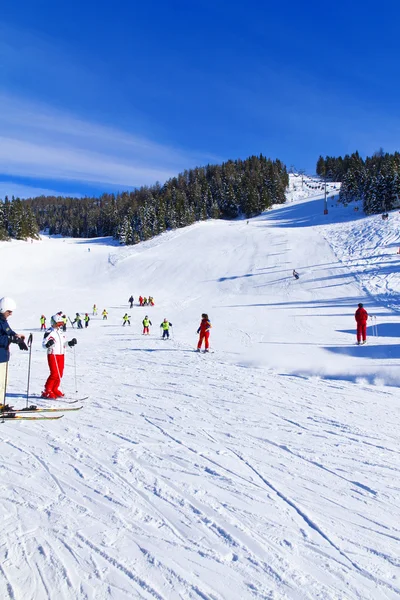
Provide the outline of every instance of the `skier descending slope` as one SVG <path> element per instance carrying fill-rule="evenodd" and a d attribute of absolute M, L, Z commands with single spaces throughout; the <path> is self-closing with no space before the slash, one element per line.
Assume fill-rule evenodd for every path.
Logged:
<path fill-rule="evenodd" d="M 210 330 L 212 326 L 207 314 L 203 312 L 201 322 L 197 332 L 199 335 L 199 339 L 197 349 L 200 353 L 203 340 L 205 344 L 205 352 L 209 352 L 209 340 Z"/>
<path fill-rule="evenodd" d="M 163 330 L 162 339 L 169 339 L 169 327 L 172 327 L 172 323 L 171 323 L 165 318 L 159 327 Z"/>
<path fill-rule="evenodd" d="M 362 338 L 362 343 L 365 344 L 366 342 L 366 337 L 367 323 L 368 315 L 367 311 L 363 308 L 363 304 L 359 302 L 358 307 L 355 313 L 355 319 L 357 323 L 357 344 L 360 345 Z"/>
<path fill-rule="evenodd" d="M 55 314 L 52 318 L 53 325 L 45 332 L 42 345 L 47 351 L 47 356 L 50 373 L 45 385 L 45 389 L 42 394 L 42 398 L 55 398 L 65 396 L 59 388 L 64 370 L 65 347 L 68 343 L 69 348 L 75 346 L 77 343 L 76 337 L 67 342 L 64 334 L 61 330 L 63 323 L 62 318 Z"/>
<path fill-rule="evenodd" d="M 299 279 L 299 275 L 295 269 L 293 269 L 293 276 L 296 280 Z"/>
<path fill-rule="evenodd" d="M 143 335 L 149 335 L 149 326 L 152 325 L 151 321 L 149 320 L 147 315 L 146 315 L 142 322 L 143 326 Z"/>

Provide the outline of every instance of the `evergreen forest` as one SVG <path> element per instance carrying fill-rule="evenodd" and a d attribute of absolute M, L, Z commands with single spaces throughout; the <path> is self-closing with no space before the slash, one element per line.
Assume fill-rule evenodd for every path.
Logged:
<path fill-rule="evenodd" d="M 11 222 L 9 216 L 3 218 L 4 239 L 11 237 L 22 239 L 36 235 L 38 230 L 65 236 L 89 238 L 103 236 L 112 236 L 124 244 L 135 244 L 168 230 L 187 226 L 197 221 L 213 218 L 231 219 L 256 216 L 275 203 L 284 203 L 288 177 L 285 165 L 279 160 L 272 161 L 262 155 L 249 157 L 245 160 L 228 161 L 219 165 L 210 165 L 185 171 L 162 185 L 158 184 L 116 194 L 104 194 L 99 197 L 86 197 L 82 198 L 41 196 L 23 201 L 25 209 L 25 222 L 16 228 L 15 219 Z M 17 199 L 0 205 L 5 214 L 16 212 L 22 200 Z"/>
<path fill-rule="evenodd" d="M 333 180 L 342 182 L 339 199 L 343 203 L 347 204 L 353 201 L 362 201 L 365 214 L 385 213 L 399 206 L 400 188 L 400 153 L 389 154 L 380 150 L 372 156 L 362 159 L 357 152 L 343 157 L 324 157 L 320 156 L 317 162 L 317 175 Z"/>
<path fill-rule="evenodd" d="M 37 238 L 39 234 L 39 228 L 33 211 L 26 201 L 12 197 L 11 202 L 6 195 L 4 202 L 0 202 L 0 241 L 12 239 L 11 238 L 24 240 L 30 238 Z"/>

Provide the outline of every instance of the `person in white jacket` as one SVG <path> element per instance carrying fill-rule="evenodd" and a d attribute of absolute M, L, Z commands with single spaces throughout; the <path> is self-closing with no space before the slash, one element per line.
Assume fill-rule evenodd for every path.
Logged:
<path fill-rule="evenodd" d="M 75 337 L 68 342 L 62 330 L 63 322 L 62 316 L 58 314 L 51 317 L 52 326 L 45 332 L 42 345 L 47 351 L 48 366 L 50 370 L 50 374 L 46 382 L 44 390 L 42 394 L 42 398 L 55 398 L 65 396 L 59 388 L 64 370 L 64 358 L 66 345 L 73 347 L 78 343 Z"/>

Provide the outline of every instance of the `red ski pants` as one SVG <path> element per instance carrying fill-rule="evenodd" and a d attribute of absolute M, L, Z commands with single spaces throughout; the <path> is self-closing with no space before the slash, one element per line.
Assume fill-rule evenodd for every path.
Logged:
<path fill-rule="evenodd" d="M 208 349 L 209 347 L 209 338 L 210 332 L 208 331 L 204 331 L 206 332 L 200 332 L 200 334 L 197 348 L 200 349 L 202 345 L 203 339 L 205 343 L 205 348 Z"/>
<path fill-rule="evenodd" d="M 149 327 L 144 326 L 143 330 L 143 334 L 149 334 Z"/>
<path fill-rule="evenodd" d="M 360 322 L 362 323 L 357 323 L 357 341 L 360 342 L 362 338 L 363 341 L 367 340 L 366 339 L 366 334 L 367 326 L 366 322 Z"/>
<path fill-rule="evenodd" d="M 48 365 L 50 370 L 50 374 L 46 382 L 45 387 L 45 393 L 55 393 L 59 391 L 59 388 L 63 374 L 64 368 L 64 355 L 48 354 Z"/>

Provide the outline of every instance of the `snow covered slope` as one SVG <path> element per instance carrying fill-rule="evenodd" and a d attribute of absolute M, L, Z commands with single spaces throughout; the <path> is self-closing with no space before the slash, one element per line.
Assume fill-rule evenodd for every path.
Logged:
<path fill-rule="evenodd" d="M 68 354 L 64 385 L 69 397 L 89 395 L 82 411 L 65 415 L 59 422 L 2 423 L 1 501 L 3 510 L 0 579 L 0 597 L 18 599 L 230 599 L 399 599 L 400 497 L 397 479 L 400 469 L 399 434 L 399 257 L 396 253 L 399 214 L 391 213 L 387 223 L 337 205 L 331 193 L 328 215 L 323 215 L 323 195 L 292 176 L 287 203 L 247 223 L 212 221 L 169 233 L 135 247 L 119 247 L 110 240 L 45 239 L 32 243 L 1 243 L 4 294 L 15 297 L 19 305 L 10 322 L 17 331 L 34 332 L 31 390 L 39 394 L 47 375 L 46 359 L 40 347 L 39 316 L 62 310 L 71 315 L 90 311 L 93 303 L 109 311 L 108 322 L 93 316 L 88 330 L 68 332 L 69 337 L 76 336 L 77 395 L 74 377 L 74 353 Z M 24 405 L 28 356 L 12 348 L 8 402 Z M 360 300 L 375 318 L 367 346 L 355 347 L 354 312 Z M 213 355 L 193 353 L 200 316 L 205 310 L 213 321 L 211 340 Z M 156 307 L 127 309 L 129 295 L 154 295 Z M 161 341 L 158 329 L 164 316 L 173 323 L 173 340 Z M 146 313 L 153 322 L 152 336 L 141 336 L 141 320 Z M 132 316 L 130 329 L 121 327 L 124 311 Z M 301 274 L 298 282 L 292 278 L 293 267 Z"/>

